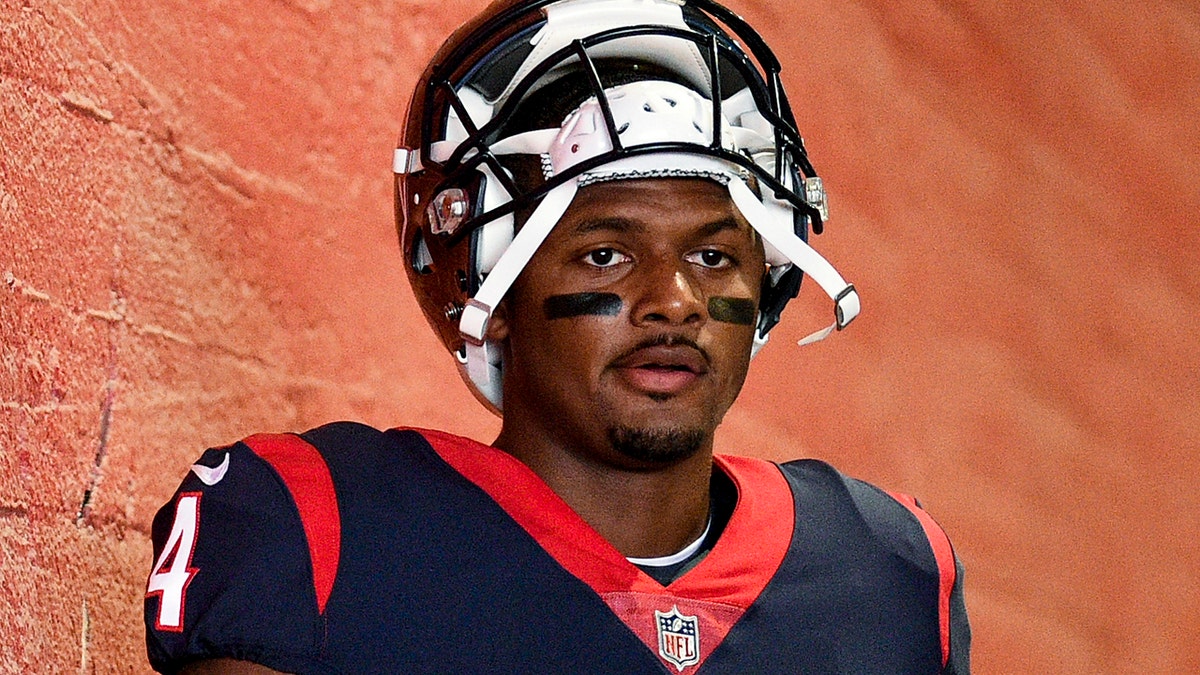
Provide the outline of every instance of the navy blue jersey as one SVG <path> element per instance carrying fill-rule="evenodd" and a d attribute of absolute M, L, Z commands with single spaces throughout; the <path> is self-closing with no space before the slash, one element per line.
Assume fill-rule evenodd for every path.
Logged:
<path fill-rule="evenodd" d="M 714 463 L 737 487 L 737 504 L 719 539 L 703 561 L 664 587 L 625 559 L 526 466 L 500 450 L 445 433 L 407 428 L 381 432 L 359 424 L 337 423 L 299 435 L 261 435 L 206 452 L 153 522 L 154 560 L 145 603 L 148 654 L 155 669 L 169 673 L 194 660 L 229 657 L 292 673 L 953 673 L 966 674 L 969 636 L 956 561 L 945 534 L 910 498 L 890 496 L 812 459 L 781 464 L 718 454 Z"/>

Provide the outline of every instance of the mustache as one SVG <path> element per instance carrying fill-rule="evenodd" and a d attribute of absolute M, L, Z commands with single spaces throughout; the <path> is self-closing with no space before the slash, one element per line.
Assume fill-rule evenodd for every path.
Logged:
<path fill-rule="evenodd" d="M 696 342 L 687 336 L 671 333 L 661 333 L 638 342 L 632 347 L 619 355 L 613 362 L 615 363 L 631 356 L 641 350 L 651 348 L 681 346 L 689 347 L 697 351 L 708 365 L 712 365 L 709 353 Z"/>

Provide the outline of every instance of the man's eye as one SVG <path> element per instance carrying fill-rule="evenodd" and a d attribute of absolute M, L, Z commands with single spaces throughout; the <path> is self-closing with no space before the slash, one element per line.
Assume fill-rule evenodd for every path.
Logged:
<path fill-rule="evenodd" d="M 589 264 L 598 267 L 610 267 L 624 261 L 626 257 L 614 249 L 610 248 L 602 248 L 591 251 L 584 256 L 584 260 Z"/>
<path fill-rule="evenodd" d="M 693 263 L 710 268 L 717 268 L 729 266 L 733 260 L 726 254 L 721 251 L 713 249 L 706 249 L 688 254 L 688 260 Z"/>

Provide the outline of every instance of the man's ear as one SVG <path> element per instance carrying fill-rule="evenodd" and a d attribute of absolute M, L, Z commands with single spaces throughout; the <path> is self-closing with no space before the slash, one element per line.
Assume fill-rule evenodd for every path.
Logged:
<path fill-rule="evenodd" d="M 493 311 L 488 323 L 485 339 L 490 341 L 501 342 L 507 338 L 509 333 L 507 313 L 507 302 L 501 301 Z"/>

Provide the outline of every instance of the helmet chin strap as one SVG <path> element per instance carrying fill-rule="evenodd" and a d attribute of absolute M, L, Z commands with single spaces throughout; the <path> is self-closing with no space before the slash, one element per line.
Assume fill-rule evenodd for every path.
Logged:
<path fill-rule="evenodd" d="M 474 297 L 468 300 L 459 322 L 460 333 L 466 342 L 466 367 L 468 375 L 483 394 L 498 410 L 502 410 L 502 389 L 501 385 L 502 363 L 499 346 L 485 336 L 494 310 L 570 205 L 578 191 L 578 177 L 563 183 L 546 194 L 486 277 Z"/>
<path fill-rule="evenodd" d="M 859 314 L 861 307 L 859 296 L 853 286 L 847 283 L 832 265 L 777 218 L 773 218 L 759 199 L 740 178 L 733 177 L 728 184 L 730 195 L 736 206 L 752 227 L 781 254 L 811 278 L 835 301 L 835 321 L 827 327 L 812 333 L 799 341 L 802 346 L 822 340 L 834 331 L 843 329 Z M 760 337 L 756 329 L 756 352 L 766 341 L 766 335 Z"/>

